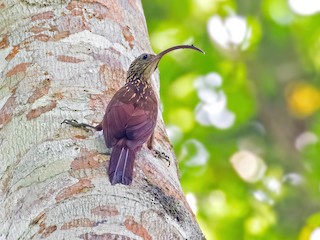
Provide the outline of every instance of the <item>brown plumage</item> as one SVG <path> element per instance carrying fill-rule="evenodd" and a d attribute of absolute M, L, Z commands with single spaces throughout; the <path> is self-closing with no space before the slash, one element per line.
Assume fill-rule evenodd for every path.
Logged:
<path fill-rule="evenodd" d="M 91 127 L 99 131 L 103 130 L 104 139 L 108 148 L 112 148 L 108 171 L 109 178 L 112 185 L 119 183 L 127 185 L 131 184 L 132 180 L 134 161 L 136 153 L 148 139 L 152 138 L 153 132 L 157 122 L 158 104 L 157 98 L 151 83 L 151 76 L 157 67 L 158 63 L 165 54 L 176 49 L 187 48 L 202 52 L 203 51 L 193 46 L 185 45 L 180 45 L 168 49 L 156 55 L 150 54 L 142 54 L 132 62 L 128 71 L 126 85 L 119 89 L 108 104 L 104 117 L 101 123 L 95 127 L 70 120 L 66 120 L 63 122 L 78 127 Z"/>
<path fill-rule="evenodd" d="M 108 172 L 111 184 L 121 183 L 126 185 L 130 184 L 132 180 L 133 164 L 136 153 L 141 147 L 150 137 L 154 130 L 157 121 L 158 105 L 156 96 L 150 84 L 143 80 L 142 80 L 141 76 L 135 76 L 130 80 L 117 92 L 109 103 L 101 125 L 106 143 L 108 148 L 113 147 L 110 160 Z"/>

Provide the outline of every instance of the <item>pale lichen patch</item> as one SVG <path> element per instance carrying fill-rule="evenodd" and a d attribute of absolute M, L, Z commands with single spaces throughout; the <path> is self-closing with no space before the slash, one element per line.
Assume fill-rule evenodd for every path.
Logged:
<path fill-rule="evenodd" d="M 59 55 L 57 58 L 58 61 L 72 63 L 77 63 L 85 61 L 83 60 L 75 57 L 63 55 Z"/>
<path fill-rule="evenodd" d="M 31 103 L 30 104 L 34 103 L 34 102 L 47 94 L 48 94 L 49 89 L 51 81 L 49 80 L 51 79 L 46 79 L 33 91 L 32 95 L 28 98 L 27 103 Z"/>
<path fill-rule="evenodd" d="M 50 36 L 45 34 L 37 34 L 39 35 L 35 35 L 35 39 L 36 39 L 42 42 L 46 42 L 50 40 Z"/>
<path fill-rule="evenodd" d="M 110 84 L 109 85 L 107 91 L 110 89 L 116 90 L 121 88 L 123 85 L 125 81 L 126 77 L 126 72 L 122 69 L 124 68 L 118 68 L 114 66 L 112 67 L 110 63 L 108 64 L 104 64 L 100 66 L 99 73 L 99 77 L 101 82 L 107 82 Z M 113 90 L 112 94 L 116 93 Z M 110 80 L 112 82 L 110 83 L 109 82 Z"/>
<path fill-rule="evenodd" d="M 54 11 L 48 11 L 46 12 L 42 12 L 44 13 L 37 14 L 31 17 L 32 22 L 33 21 L 40 20 L 50 19 L 54 17 L 55 16 L 53 12 Z"/>
<path fill-rule="evenodd" d="M 0 47 L 0 72 L 2 72 L 4 70 L 8 63 L 6 60 L 6 58 L 13 48 L 14 47 L 9 47 L 2 49 Z"/>
<path fill-rule="evenodd" d="M 90 8 L 85 8 L 87 14 L 89 19 L 92 18 L 96 18 L 100 20 L 107 18 L 111 18 L 113 15 L 107 7 L 103 5 L 92 2 L 91 4 L 90 2 Z"/>
<path fill-rule="evenodd" d="M 59 32 L 69 31 L 72 34 L 84 31 L 85 30 L 88 28 L 88 23 L 86 19 L 82 16 L 81 15 L 75 16 L 71 15 L 73 14 L 70 14 L 59 17 L 56 21 L 57 27 L 57 28 Z"/>
<path fill-rule="evenodd" d="M 11 51 L 6 57 L 5 60 L 8 61 L 9 61 L 14 58 L 19 51 L 20 50 L 20 46 L 19 45 L 15 45 Z"/>
<path fill-rule="evenodd" d="M 35 6 L 42 7 L 58 5 L 64 4 L 67 1 L 65 0 L 20 0 L 20 1 L 30 5 L 31 6 Z"/>
<path fill-rule="evenodd" d="M 89 106 L 91 110 L 92 108 L 92 111 L 98 111 L 105 110 L 107 105 L 105 105 L 104 100 L 102 96 L 103 95 L 97 94 L 91 94 L 90 97 Z"/>
<path fill-rule="evenodd" d="M 59 202 L 65 199 L 73 197 L 75 195 L 85 192 L 89 191 L 90 189 L 94 187 L 94 186 L 89 179 L 80 179 L 79 182 L 64 189 L 56 196 L 56 201 Z"/>
<path fill-rule="evenodd" d="M 79 157 L 76 157 L 72 162 L 70 168 L 71 166 L 71 170 L 88 169 L 88 168 L 90 169 L 94 168 L 95 169 L 100 168 L 100 164 L 96 159 L 95 157 L 99 155 L 101 155 L 97 152 L 92 152 L 85 150 L 82 149 Z"/>
<path fill-rule="evenodd" d="M 97 34 L 91 33 L 90 31 L 86 30 L 80 32 L 72 34 L 68 37 L 61 40 L 63 42 L 75 44 L 80 45 L 84 43 L 88 43 L 93 46 L 102 49 L 112 47 L 112 43 L 109 40 L 102 36 Z"/>
<path fill-rule="evenodd" d="M 34 26 L 32 27 L 31 27 L 29 31 L 35 33 L 39 33 L 47 30 L 49 29 L 42 27 L 38 26 Z"/>
<path fill-rule="evenodd" d="M 134 37 L 129 26 L 126 26 L 122 28 L 122 33 L 125 39 L 128 43 L 131 49 L 133 48 L 134 44 L 133 45 Z"/>
<path fill-rule="evenodd" d="M 92 214 L 103 217 L 109 217 L 119 215 L 119 211 L 118 210 L 115 206 L 110 206 L 106 205 L 104 206 L 100 206 L 96 207 L 93 209 L 91 211 Z"/>
<path fill-rule="evenodd" d="M 9 47 L 10 41 L 9 43 L 8 34 L 4 34 L 6 35 L 2 35 L 2 39 L 0 41 L 0 49 L 4 49 L 8 47 Z"/>
<path fill-rule="evenodd" d="M 1 193 L 7 194 L 9 189 L 10 183 L 11 182 L 13 177 L 12 173 L 13 172 L 8 169 L 3 175 L 2 173 L 2 182 L 0 186 L 1 191 L 0 192 Z"/>
<path fill-rule="evenodd" d="M 61 226 L 61 230 L 67 230 L 72 228 L 85 227 L 93 227 L 95 224 L 95 222 L 90 220 L 89 218 L 81 218 L 77 219 L 73 219 L 72 221 L 65 223 Z"/>
<path fill-rule="evenodd" d="M 79 139 L 85 139 L 89 136 L 83 135 L 74 135 L 74 138 Z"/>
<path fill-rule="evenodd" d="M 1 99 L 0 100 L 0 113 L 3 109 L 1 108 L 5 108 L 4 107 L 7 103 L 8 100 L 11 96 L 13 99 L 13 95 L 12 94 L 8 94 L 8 95 L 4 97 Z"/>
<path fill-rule="evenodd" d="M 81 239 L 88 240 L 88 239 L 93 240 L 100 240 L 113 239 L 130 240 L 134 240 L 134 238 L 131 238 L 125 235 L 116 234 L 110 233 L 97 234 L 92 232 L 88 233 L 82 234 L 79 236 L 77 236 Z"/>
<path fill-rule="evenodd" d="M 21 73 L 21 74 L 25 73 L 27 69 L 27 68 L 32 64 L 27 62 L 26 63 L 22 63 L 18 64 L 7 72 L 6 75 L 6 77 L 12 77 L 14 75 Z"/>
<path fill-rule="evenodd" d="M 47 105 L 43 106 L 42 106 L 35 109 L 32 109 L 26 116 L 27 120 L 31 120 L 38 117 L 47 112 L 52 110 L 53 109 L 57 106 L 57 101 L 53 100 Z"/>
<path fill-rule="evenodd" d="M 124 223 L 124 224 L 127 229 L 128 230 L 137 235 L 141 237 L 145 240 L 151 240 L 152 238 L 145 227 L 139 223 L 135 221 L 132 217 L 127 217 L 127 218 Z"/>
<path fill-rule="evenodd" d="M 13 116 L 13 112 L 16 106 L 16 98 L 14 94 L 11 95 L 6 97 L 0 101 L 0 107 L 1 105 L 0 112 L 0 126 L 2 126 L 6 124 L 11 121 Z"/>
<path fill-rule="evenodd" d="M 70 31 L 66 30 L 68 31 L 63 31 L 59 32 L 51 37 L 50 40 L 55 41 L 59 41 L 61 39 L 68 37 L 70 35 Z"/>
<path fill-rule="evenodd" d="M 47 164 L 40 165 L 34 168 L 31 172 L 27 174 L 25 173 L 21 174 L 21 176 L 17 177 L 12 180 L 11 190 L 16 189 L 21 189 L 25 187 L 31 186 L 31 185 L 36 183 L 45 181 L 45 180 L 65 172 L 68 167 L 69 162 L 65 159 L 61 159 L 57 160 L 53 159 L 49 159 L 53 161 L 52 162 Z M 52 194 L 52 192 L 47 195 L 47 196 L 42 193 L 42 197 L 45 198 L 49 198 Z M 25 167 L 29 167 L 26 162 L 25 164 L 20 164 Z M 17 175 L 15 170 L 15 174 Z M 32 164 L 35 165 L 35 163 Z"/>
<path fill-rule="evenodd" d="M 46 213 L 47 212 L 43 211 L 40 213 L 32 220 L 31 225 L 34 225 L 39 223 L 41 219 L 42 220 L 45 219 Z"/>
<path fill-rule="evenodd" d="M 68 4 L 67 9 L 71 11 L 75 9 L 84 9 L 89 19 L 94 18 L 96 18 L 100 20 L 105 19 L 109 19 L 116 22 L 121 22 L 123 19 L 123 9 L 120 5 L 113 1 L 103 0 L 82 0 L 78 1 L 73 1 Z"/>
<path fill-rule="evenodd" d="M 97 152 L 97 155 L 91 157 L 85 158 L 87 157 L 80 157 L 76 158 L 79 160 L 73 160 L 69 171 L 69 175 L 75 178 L 79 179 L 86 178 L 93 179 L 100 176 L 106 176 L 106 163 L 108 156 L 107 156 L 103 154 L 98 154 Z M 102 148 L 104 147 L 106 146 L 102 146 Z M 101 145 L 103 144 L 102 142 Z"/>
<path fill-rule="evenodd" d="M 83 3 L 80 1 L 70 1 L 67 6 L 67 9 L 71 11 L 74 9 L 79 9 L 83 7 Z"/>
<path fill-rule="evenodd" d="M 47 226 L 49 227 L 45 228 L 41 236 L 42 238 L 46 238 L 50 236 L 53 232 L 57 230 L 57 226 L 55 225 L 50 225 L 52 226 Z"/>

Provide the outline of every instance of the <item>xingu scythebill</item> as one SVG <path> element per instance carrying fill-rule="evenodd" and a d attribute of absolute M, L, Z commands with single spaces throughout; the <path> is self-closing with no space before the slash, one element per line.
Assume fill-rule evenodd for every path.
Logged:
<path fill-rule="evenodd" d="M 91 127 L 98 131 L 103 130 L 104 139 L 108 148 L 112 148 L 108 171 L 109 178 L 112 185 L 119 183 L 127 185 L 132 183 L 133 168 L 136 152 L 140 150 L 143 144 L 149 140 L 148 146 L 152 146 L 154 128 L 156 126 L 158 110 L 158 102 L 151 83 L 151 76 L 156 69 L 160 60 L 166 54 L 174 50 L 188 48 L 204 53 L 202 50 L 192 45 L 179 45 L 167 49 L 156 55 L 152 54 L 143 54 L 136 58 L 131 64 L 127 73 L 127 80 L 125 85 L 115 93 L 108 105 L 102 122 L 96 126 L 80 123 L 74 120 L 64 120 L 64 123 L 77 127 Z"/>

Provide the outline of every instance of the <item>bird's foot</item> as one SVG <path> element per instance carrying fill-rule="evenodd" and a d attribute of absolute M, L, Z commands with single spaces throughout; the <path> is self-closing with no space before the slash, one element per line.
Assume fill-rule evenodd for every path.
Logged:
<path fill-rule="evenodd" d="M 109 156 L 111 155 L 111 152 L 109 150 L 108 152 L 103 152 L 99 154 Z"/>
<path fill-rule="evenodd" d="M 88 124 L 82 123 L 80 123 L 76 120 L 72 119 L 70 120 L 66 119 L 62 122 L 60 123 L 62 124 L 66 124 L 70 125 L 74 127 L 83 129 L 87 131 L 89 131 L 88 127 L 89 128 L 95 129 L 97 128 L 93 126 Z"/>
<path fill-rule="evenodd" d="M 166 162 L 167 160 L 168 166 L 169 167 L 171 163 L 170 160 L 169 156 L 167 155 L 163 152 L 156 150 L 154 150 L 154 156 L 165 160 Z"/>

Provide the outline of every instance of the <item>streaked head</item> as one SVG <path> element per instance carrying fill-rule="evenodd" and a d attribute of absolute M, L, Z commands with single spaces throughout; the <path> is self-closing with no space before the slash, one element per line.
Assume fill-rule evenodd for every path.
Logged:
<path fill-rule="evenodd" d="M 179 45 L 167 49 L 163 51 L 156 55 L 152 54 L 149 54 L 145 53 L 136 58 L 131 64 L 128 71 L 128 76 L 129 80 L 134 78 L 138 78 L 142 80 L 149 81 L 150 81 L 151 76 L 156 69 L 160 61 L 164 55 L 172 51 L 179 49 L 183 49 L 187 48 L 191 49 L 204 53 L 202 50 L 192 45 Z"/>

